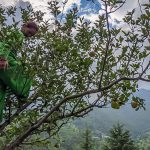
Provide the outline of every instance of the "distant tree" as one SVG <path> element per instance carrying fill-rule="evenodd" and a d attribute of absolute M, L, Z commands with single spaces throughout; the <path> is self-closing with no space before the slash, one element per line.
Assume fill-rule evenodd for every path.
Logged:
<path fill-rule="evenodd" d="M 59 133 L 61 135 L 59 135 L 61 138 L 63 142 L 62 141 L 61 147 L 62 149 L 62 147 L 66 149 L 67 150 L 81 150 L 80 147 L 80 143 L 82 139 L 82 135 L 81 137 L 82 134 L 78 128 L 73 124 L 69 123 L 69 124 L 63 127 Z"/>
<path fill-rule="evenodd" d="M 150 150 L 150 134 L 148 132 L 148 136 L 145 137 L 141 139 L 137 142 L 137 144 L 140 149 L 141 150 Z"/>
<path fill-rule="evenodd" d="M 92 139 L 92 135 L 90 130 L 88 129 L 86 129 L 84 134 L 83 135 L 84 140 L 82 144 L 81 145 L 83 146 L 81 146 L 83 150 L 93 150 L 94 148 L 94 143 Z"/>
<path fill-rule="evenodd" d="M 134 142 L 130 136 L 129 131 L 124 129 L 123 126 L 124 125 L 117 124 L 117 125 L 113 127 L 110 131 L 110 133 L 109 137 L 107 137 L 102 148 L 102 150 L 138 150 L 138 148 L 136 147 Z"/>

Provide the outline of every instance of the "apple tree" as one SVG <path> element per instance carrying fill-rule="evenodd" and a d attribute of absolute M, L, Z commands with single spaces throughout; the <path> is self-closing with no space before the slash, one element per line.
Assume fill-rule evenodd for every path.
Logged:
<path fill-rule="evenodd" d="M 122 21 L 123 26 L 114 26 L 110 21 L 111 15 L 120 9 L 126 3 L 126 0 L 101 0 L 102 7 L 100 11 L 103 11 L 95 22 L 90 22 L 84 17 L 79 15 L 79 11 L 77 7 L 72 8 L 66 13 L 60 10 L 60 3 L 55 0 L 48 2 L 50 14 L 53 18 L 52 22 L 43 19 L 44 12 L 38 11 L 34 12 L 30 5 L 25 8 L 10 7 L 6 8 L 0 7 L 0 28 L 1 26 L 0 37 L 1 42 L 5 37 L 5 33 L 14 29 L 20 28 L 21 23 L 31 19 L 36 21 L 39 25 L 39 31 L 37 35 L 31 39 L 27 38 L 24 42 L 24 45 L 18 53 L 18 57 L 33 80 L 31 91 L 29 97 L 24 105 L 20 105 L 16 97 L 8 94 L 6 100 L 4 121 L 0 124 L 0 145 L 2 150 L 12 150 L 27 144 L 53 137 L 68 120 L 86 115 L 96 107 L 100 109 L 109 105 L 118 110 L 129 101 L 129 97 L 132 97 L 131 106 L 135 109 L 144 108 L 143 100 L 133 95 L 139 88 L 139 81 L 150 82 L 150 77 L 149 73 L 150 65 L 150 18 L 150 1 L 142 5 L 139 3 L 140 12 L 136 16 L 136 8 L 126 14 Z M 42 133 L 47 133 L 45 137 L 41 137 Z M 20 20 L 15 16 L 20 13 Z M 63 9 L 67 2 L 66 0 L 63 5 Z"/>

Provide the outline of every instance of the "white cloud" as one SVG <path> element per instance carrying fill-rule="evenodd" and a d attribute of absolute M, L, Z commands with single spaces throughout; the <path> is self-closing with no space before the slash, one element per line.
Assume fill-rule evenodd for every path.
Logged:
<path fill-rule="evenodd" d="M 116 12 L 112 14 L 111 15 L 112 19 L 116 19 L 121 20 L 127 12 L 127 11 L 131 11 L 133 8 L 137 8 L 137 12 L 138 14 L 139 10 L 138 0 L 127 0 L 123 7 L 121 8 Z M 24 2 L 30 2 L 34 9 L 36 10 L 40 10 L 44 12 L 47 12 L 46 18 L 50 16 L 49 15 L 47 7 L 48 6 L 47 2 L 51 0 L 22 0 Z M 81 7 L 81 1 L 83 0 L 56 0 L 59 1 L 61 3 L 61 7 L 60 10 L 62 10 L 63 9 L 63 5 L 62 2 L 68 2 L 65 4 L 64 11 L 64 13 L 66 13 L 69 7 L 70 9 L 74 3 L 77 5 L 81 12 L 82 8 Z M 20 0 L 0 0 L 0 3 L 5 6 L 9 6 L 14 5 L 20 1 L 22 1 Z M 140 0 L 140 2 L 141 4 L 147 2 L 148 4 L 148 0 Z M 89 18 L 88 16 L 88 15 L 86 15 L 89 19 L 90 17 L 91 18 L 92 13 L 91 15 L 89 15 Z M 85 7 L 88 9 L 90 9 L 90 4 L 89 7 Z M 100 14 L 104 12 L 100 11 L 99 11 Z M 97 0 L 100 2 L 101 2 L 101 0 Z M 103 8 L 104 8 L 103 4 L 102 7 Z M 95 14 L 92 16 L 96 16 Z M 95 18 L 95 17 L 93 18 L 94 20 Z"/>
<path fill-rule="evenodd" d="M 81 17 L 85 16 L 83 17 L 93 23 L 97 20 L 98 20 L 98 15 L 96 14 L 85 14 L 81 16 Z"/>
<path fill-rule="evenodd" d="M 81 0 L 59 0 L 59 2 L 63 2 L 67 1 L 67 3 L 65 5 L 64 9 L 64 13 L 66 13 L 69 7 L 70 9 L 74 3 L 75 4 L 76 4 L 78 8 L 80 8 Z M 63 9 L 62 7 L 61 10 Z"/>
<path fill-rule="evenodd" d="M 0 0 L 0 4 L 3 4 L 1 5 L 8 7 L 6 6 L 11 6 L 15 5 L 17 0 Z"/>
<path fill-rule="evenodd" d="M 42 18 L 45 20 L 53 20 L 52 14 L 51 16 L 48 8 L 48 4 L 47 3 L 51 0 L 6 0 L 8 1 L 4 0 L 0 0 L 0 4 L 2 4 L 2 6 L 6 6 L 4 7 L 17 5 L 21 2 L 29 2 L 32 6 L 35 11 L 39 10 L 43 12 L 45 12 L 45 16 Z M 69 7 L 70 9 L 74 3 L 78 6 L 79 9 L 80 7 L 80 0 L 58 0 L 56 1 L 60 2 L 60 9 L 62 12 L 63 6 L 63 2 L 67 1 L 66 2 L 68 3 L 66 3 L 64 8 L 63 13 L 66 13 Z"/>
<path fill-rule="evenodd" d="M 117 18 L 118 20 L 122 20 L 122 19 L 128 11 L 132 11 L 135 7 L 136 9 L 136 15 L 139 15 L 140 11 L 140 6 L 139 8 L 138 0 L 127 0 L 125 4 L 122 6 L 124 7 L 122 7 L 117 11 L 110 16 L 113 18 Z M 148 0 L 140 0 L 140 4 L 147 3 L 148 3 Z"/>

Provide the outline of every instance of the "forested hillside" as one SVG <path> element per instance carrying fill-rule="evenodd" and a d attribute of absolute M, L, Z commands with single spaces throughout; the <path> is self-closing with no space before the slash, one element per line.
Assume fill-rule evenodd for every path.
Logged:
<path fill-rule="evenodd" d="M 112 126 L 114 124 L 118 122 L 122 123 L 129 129 L 130 129 L 134 137 L 138 137 L 144 135 L 145 133 L 146 132 L 150 130 L 150 116 L 149 118 L 150 112 L 150 91 L 148 90 L 141 89 L 140 91 L 135 94 L 137 95 L 145 100 L 145 106 L 146 110 L 141 109 L 137 111 L 131 108 L 131 104 L 129 103 L 124 106 L 122 106 L 122 109 L 113 109 L 110 107 L 108 108 L 96 109 L 84 118 L 80 119 L 74 121 L 75 125 L 80 128 L 88 127 L 96 133 L 98 132 L 106 134 L 108 131 Z"/>

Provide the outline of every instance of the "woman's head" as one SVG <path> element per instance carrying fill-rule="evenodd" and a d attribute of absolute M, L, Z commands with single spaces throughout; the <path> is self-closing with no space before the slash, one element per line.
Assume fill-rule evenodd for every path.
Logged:
<path fill-rule="evenodd" d="M 28 22 L 23 24 L 21 30 L 21 32 L 25 35 L 23 36 L 29 37 L 34 36 L 38 31 L 38 26 L 35 22 L 31 21 Z"/>

